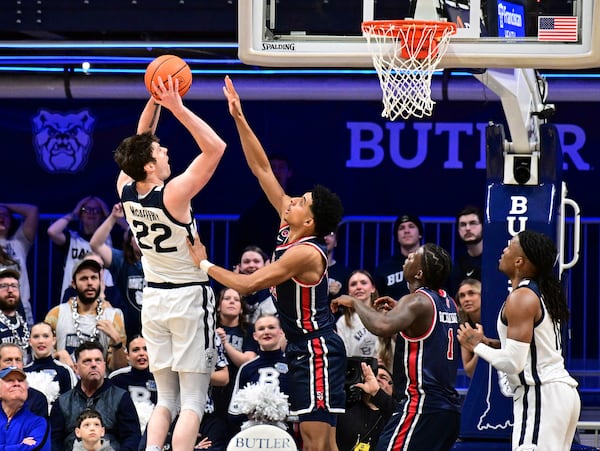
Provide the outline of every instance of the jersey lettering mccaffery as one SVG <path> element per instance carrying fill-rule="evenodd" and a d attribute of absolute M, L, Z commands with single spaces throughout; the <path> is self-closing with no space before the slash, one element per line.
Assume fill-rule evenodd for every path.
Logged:
<path fill-rule="evenodd" d="M 173 218 L 166 209 L 163 202 L 163 186 L 157 186 L 144 195 L 138 195 L 135 186 L 135 181 L 124 186 L 121 198 L 125 215 L 143 255 L 142 260 L 146 281 L 156 283 L 169 283 L 180 284 L 209 281 L 207 274 L 196 267 L 187 247 L 187 238 L 193 239 L 196 228 L 196 223 L 192 216 L 192 220 L 188 223 L 182 223 Z"/>

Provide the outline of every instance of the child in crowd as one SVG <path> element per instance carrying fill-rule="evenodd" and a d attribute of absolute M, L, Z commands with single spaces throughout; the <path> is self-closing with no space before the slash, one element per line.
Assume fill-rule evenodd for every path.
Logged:
<path fill-rule="evenodd" d="M 114 451 L 109 441 L 103 439 L 105 432 L 103 421 L 100 413 L 92 409 L 85 409 L 79 416 L 76 421 L 75 434 L 78 440 L 74 441 L 73 451 Z"/>

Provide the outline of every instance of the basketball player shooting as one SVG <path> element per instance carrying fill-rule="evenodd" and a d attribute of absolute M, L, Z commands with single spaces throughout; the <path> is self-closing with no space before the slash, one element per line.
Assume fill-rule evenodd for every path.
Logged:
<path fill-rule="evenodd" d="M 247 163 L 273 206 L 279 212 L 281 219 L 274 262 L 248 275 L 235 273 L 208 262 L 205 247 L 197 240 L 190 250 L 199 266 L 217 281 L 244 294 L 276 285 L 276 304 L 280 320 L 288 342 L 286 352 L 289 368 L 291 413 L 299 416 L 303 450 L 337 450 L 335 439 L 336 414 L 344 412 L 345 402 L 344 388 L 346 361 L 344 343 L 334 331 L 335 320 L 329 308 L 325 236 L 335 231 L 342 217 L 343 209 L 338 196 L 320 185 L 298 197 L 291 197 L 286 194 L 274 175 L 265 151 L 243 115 L 239 97 L 231 80 L 226 76 L 224 92 L 229 104 L 229 110 L 236 124 Z"/>
<path fill-rule="evenodd" d="M 123 140 L 115 152 L 115 159 L 121 170 L 117 182 L 117 190 L 122 202 L 125 216 L 143 254 L 142 261 L 147 287 L 143 290 L 142 328 L 147 344 L 150 366 L 157 384 L 158 400 L 148 424 L 147 450 L 158 451 L 162 449 L 170 425 L 180 408 L 180 415 L 173 432 L 172 445 L 174 450 L 188 451 L 194 447 L 206 400 L 210 375 L 215 365 L 214 334 L 215 299 L 206 274 L 195 265 L 187 249 L 186 240 L 192 239 L 197 228 L 191 208 L 191 200 L 210 180 L 224 152 L 226 144 L 206 123 L 184 105 L 179 92 L 179 82 L 169 76 L 166 81 L 159 77 L 158 84 L 153 83 L 153 91 L 159 95 L 149 99 L 141 115 L 136 134 Z M 168 151 L 154 135 L 162 107 L 167 108 L 192 135 L 201 151 L 182 174 L 165 183 L 171 174 Z"/>

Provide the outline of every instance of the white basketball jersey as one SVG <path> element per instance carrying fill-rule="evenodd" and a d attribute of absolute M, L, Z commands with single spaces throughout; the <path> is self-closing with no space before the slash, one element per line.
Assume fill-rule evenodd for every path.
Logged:
<path fill-rule="evenodd" d="M 133 182 L 124 186 L 121 198 L 126 219 L 142 252 L 142 263 L 146 281 L 153 283 L 165 283 L 182 284 L 208 281 L 208 275 L 196 266 L 190 254 L 187 244 L 187 238 L 193 239 L 197 229 L 192 213 L 192 221 L 188 223 L 182 223 L 173 218 L 165 208 L 163 201 L 164 186 L 157 186 L 145 195 L 138 195 Z"/>
<path fill-rule="evenodd" d="M 539 297 L 542 309 L 542 319 L 534 325 L 534 329 L 526 364 L 524 370 L 519 374 L 508 374 L 507 377 L 512 388 L 522 385 L 537 385 L 560 381 L 576 387 L 578 383 L 570 376 L 565 367 L 562 351 L 561 327 L 553 322 L 547 310 L 537 284 L 533 281 L 527 279 L 522 281 L 517 289 L 528 287 Z M 497 321 L 497 328 L 502 347 L 505 347 L 507 336 L 507 326 L 502 319 L 502 308 Z"/>

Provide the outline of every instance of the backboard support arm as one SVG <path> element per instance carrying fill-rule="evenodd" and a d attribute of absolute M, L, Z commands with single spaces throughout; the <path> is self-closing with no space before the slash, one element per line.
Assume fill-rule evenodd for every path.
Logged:
<path fill-rule="evenodd" d="M 512 184 L 537 185 L 538 181 L 538 170 L 540 141 L 539 128 L 554 111 L 554 106 L 545 102 L 547 84 L 545 80 L 539 75 L 535 69 L 516 68 L 512 69 L 488 69 L 481 74 L 473 74 L 477 79 L 496 94 L 501 100 L 510 133 L 511 141 L 506 140 L 504 144 L 505 160 L 505 183 Z M 517 166 L 522 164 L 530 175 L 527 181 L 519 180 Z"/>

